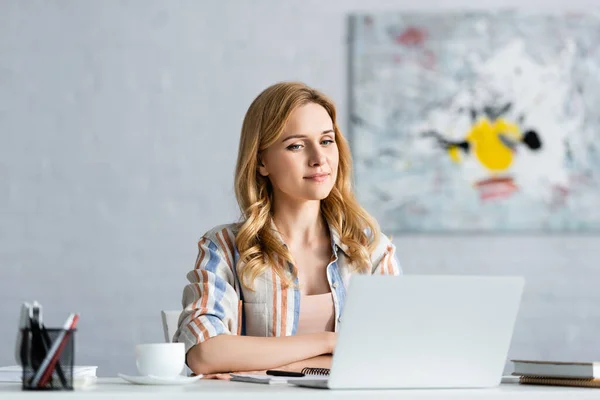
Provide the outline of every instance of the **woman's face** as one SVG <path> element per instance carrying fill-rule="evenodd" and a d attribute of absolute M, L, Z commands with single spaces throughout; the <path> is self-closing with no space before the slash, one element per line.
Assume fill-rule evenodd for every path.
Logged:
<path fill-rule="evenodd" d="M 321 200 L 327 197 L 332 189 L 336 180 L 339 158 L 338 148 L 335 139 L 335 133 L 333 129 L 333 123 L 325 108 L 315 103 L 309 103 L 295 109 L 290 115 L 280 139 L 263 152 L 259 165 L 259 173 L 269 178 L 274 190 L 274 196 L 279 199 L 286 198 L 293 200 Z"/>

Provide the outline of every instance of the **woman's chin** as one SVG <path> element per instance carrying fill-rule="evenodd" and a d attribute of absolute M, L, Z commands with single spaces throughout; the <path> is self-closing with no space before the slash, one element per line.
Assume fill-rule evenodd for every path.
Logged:
<path fill-rule="evenodd" d="M 323 200 L 328 197 L 331 191 L 331 188 L 323 188 L 320 190 L 312 190 L 307 192 L 304 197 L 308 200 Z"/>

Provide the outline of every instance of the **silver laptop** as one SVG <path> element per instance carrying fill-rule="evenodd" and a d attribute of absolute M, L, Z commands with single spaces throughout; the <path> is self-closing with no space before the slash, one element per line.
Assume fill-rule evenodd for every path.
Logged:
<path fill-rule="evenodd" d="M 322 379 L 301 379 L 288 382 L 297 386 L 337 389 L 459 388 L 483 388 L 500 385 L 524 285 L 524 279 L 520 277 L 462 276 L 377 276 L 355 275 L 350 281 L 336 348 L 329 377 Z"/>

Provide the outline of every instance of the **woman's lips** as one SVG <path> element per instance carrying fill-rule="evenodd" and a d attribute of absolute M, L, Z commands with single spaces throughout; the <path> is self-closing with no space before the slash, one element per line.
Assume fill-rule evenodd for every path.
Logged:
<path fill-rule="evenodd" d="M 304 178 L 305 179 L 311 180 L 318 183 L 326 181 L 329 177 L 330 174 L 315 174 Z"/>

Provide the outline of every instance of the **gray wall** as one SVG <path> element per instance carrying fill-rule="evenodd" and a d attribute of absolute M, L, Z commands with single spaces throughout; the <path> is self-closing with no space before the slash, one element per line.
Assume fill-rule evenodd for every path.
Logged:
<path fill-rule="evenodd" d="M 134 371 L 133 348 L 137 342 L 162 341 L 159 309 L 178 309 L 186 272 L 193 266 L 198 236 L 214 225 L 234 220 L 238 215 L 232 191 L 232 178 L 241 121 L 248 104 L 265 86 L 283 79 L 303 80 L 331 94 L 340 108 L 343 129 L 347 115 L 345 16 L 348 11 L 377 10 L 448 10 L 450 2 L 423 0 L 419 2 L 374 0 L 334 2 L 308 1 L 117 1 L 1 0 L 0 11 L 0 319 L 0 365 L 13 364 L 13 345 L 20 302 L 36 299 L 45 304 L 47 325 L 60 324 L 71 310 L 82 312 L 77 341 L 77 363 L 99 365 L 99 376 Z M 528 282 L 509 357 L 600 360 L 600 310 L 596 285 L 599 279 L 600 239 L 590 236 L 441 236 L 395 237 L 406 273 L 446 273 L 523 274 Z M 563 0 L 492 1 L 454 0 L 451 7 L 500 7 L 523 4 L 528 9 L 560 9 Z M 596 4 L 598 0 L 570 0 L 571 9 L 584 9 Z"/>

